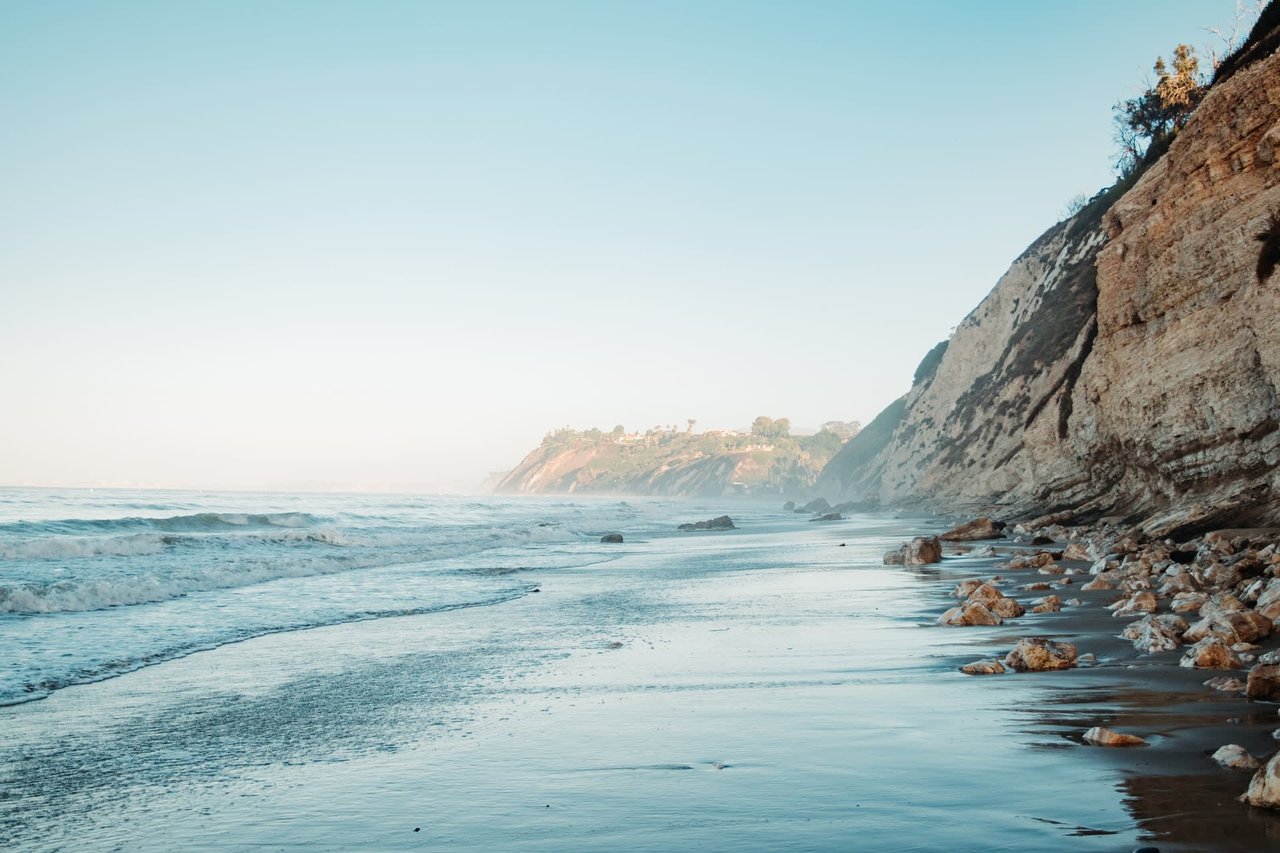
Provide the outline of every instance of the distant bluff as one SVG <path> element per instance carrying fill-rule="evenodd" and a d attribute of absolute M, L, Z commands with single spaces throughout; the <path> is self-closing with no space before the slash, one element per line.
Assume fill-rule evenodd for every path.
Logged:
<path fill-rule="evenodd" d="M 1237 523 L 1280 524 L 1280 272 L 1267 257 L 1280 258 L 1280 9 L 1275 2 L 1163 155 L 1129 187 L 1120 185 L 1036 240 L 917 374 L 912 388 L 845 446 L 822 471 L 816 492 L 955 511 L 981 507 L 1010 516 L 1055 516 L 1084 522 L 1112 514 L 1142 521 L 1151 533 L 1165 534 Z"/>
<path fill-rule="evenodd" d="M 792 436 L 788 420 L 760 417 L 750 431 L 714 430 L 697 433 L 669 428 L 655 428 L 642 433 L 628 433 L 620 427 L 610 432 L 562 429 L 548 434 L 540 445 L 497 484 L 496 492 L 519 494 L 561 494 L 578 493 L 712 497 L 730 494 L 771 495 L 798 494 L 811 488 L 825 465 L 859 426 L 832 421 L 813 436 Z"/>

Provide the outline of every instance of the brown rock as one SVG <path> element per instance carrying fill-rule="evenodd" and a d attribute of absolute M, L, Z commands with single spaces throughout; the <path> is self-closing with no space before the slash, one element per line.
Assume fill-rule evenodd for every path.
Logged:
<path fill-rule="evenodd" d="M 971 578 L 959 582 L 953 591 L 952 595 L 957 598 L 967 598 L 978 588 L 985 583 L 979 578 Z"/>
<path fill-rule="evenodd" d="M 1021 638 L 1005 658 L 1005 665 L 1019 671 L 1042 671 L 1068 669 L 1075 665 L 1077 657 L 1077 648 L 1069 643 L 1052 641 L 1045 638 Z"/>
<path fill-rule="evenodd" d="M 1003 538 L 1003 530 L 1006 525 L 1002 522 L 998 522 L 986 517 L 975 519 L 960 525 L 942 534 L 939 538 L 943 541 L 970 541 Z"/>
<path fill-rule="evenodd" d="M 998 625 L 1002 624 L 1003 620 L 985 605 L 979 602 L 969 601 L 948 610 L 938 619 L 940 624 L 955 626 Z"/>
<path fill-rule="evenodd" d="M 1181 635 L 1187 628 L 1187 621 L 1171 613 L 1158 616 L 1149 615 L 1127 625 L 1120 636 L 1133 642 L 1134 647 L 1140 651 L 1148 653 L 1173 650 L 1182 645 Z"/>
<path fill-rule="evenodd" d="M 1228 676 L 1219 676 L 1206 680 L 1202 685 L 1224 692 L 1239 693 L 1244 692 L 1247 684 L 1236 677 Z"/>
<path fill-rule="evenodd" d="M 1280 618 L 1280 579 L 1271 579 L 1257 599 L 1256 610 L 1265 617 L 1274 621 Z"/>
<path fill-rule="evenodd" d="M 979 660 L 961 667 L 960 671 L 973 675 L 979 675 L 1002 674 L 1006 672 L 1005 666 L 998 660 L 993 658 Z"/>
<path fill-rule="evenodd" d="M 1180 661 L 1179 666 L 1209 669 L 1240 669 L 1244 666 L 1237 654 L 1231 650 L 1229 646 L 1220 639 L 1215 637 L 1209 637 L 1199 641 L 1186 652 Z"/>
<path fill-rule="evenodd" d="M 1062 604 L 1061 599 L 1056 595 L 1049 595 L 1033 602 L 1032 613 L 1038 613 L 1057 612 L 1061 610 Z"/>
<path fill-rule="evenodd" d="M 1091 581 L 1082 585 L 1081 589 L 1086 591 L 1103 590 L 1110 590 L 1115 588 L 1113 584 L 1100 577 L 1096 577 Z"/>
<path fill-rule="evenodd" d="M 1141 590 L 1134 593 L 1126 599 L 1117 602 L 1109 607 L 1113 612 L 1113 617 L 1122 618 L 1130 618 L 1152 613 L 1156 610 L 1157 604 L 1154 594 L 1146 590 Z"/>
<path fill-rule="evenodd" d="M 1002 618 L 1015 618 L 1023 615 L 1026 611 L 1021 604 L 1016 601 L 1005 596 L 992 585 L 985 583 L 974 589 L 968 597 L 968 601 L 980 603 Z"/>
<path fill-rule="evenodd" d="M 1183 639 L 1189 643 L 1195 643 L 1207 637 L 1217 637 L 1230 644 L 1251 643 L 1255 640 L 1265 637 L 1271 632 L 1272 622 L 1254 611 L 1218 611 L 1190 626 Z"/>
<path fill-rule="evenodd" d="M 1066 546 L 1064 550 L 1062 559 L 1070 561 L 1091 561 L 1093 558 L 1087 545 L 1079 542 L 1073 542 Z"/>
<path fill-rule="evenodd" d="M 1138 736 L 1119 732 L 1103 727 L 1094 727 L 1085 732 L 1083 739 L 1086 743 L 1099 746 L 1116 747 L 1122 747 L 1146 745 L 1146 741 Z"/>
<path fill-rule="evenodd" d="M 1249 671 L 1245 688 L 1247 698 L 1251 700 L 1257 700 L 1280 701 L 1280 665 L 1274 664 L 1260 664 L 1255 666 Z"/>
<path fill-rule="evenodd" d="M 1183 613 L 1198 612 L 1207 600 L 1208 596 L 1204 593 L 1198 592 L 1185 592 L 1174 595 L 1171 605 L 1171 610 L 1176 613 Z"/>
<path fill-rule="evenodd" d="M 1040 552 L 1032 555 L 1023 555 L 1015 557 L 1007 563 L 1007 567 L 1011 569 L 1035 569 L 1050 565 L 1054 562 L 1054 555 L 1049 552 Z"/>

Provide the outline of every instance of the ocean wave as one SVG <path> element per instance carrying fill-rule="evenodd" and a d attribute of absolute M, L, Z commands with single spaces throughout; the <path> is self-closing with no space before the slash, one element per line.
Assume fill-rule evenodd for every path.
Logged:
<path fill-rule="evenodd" d="M 321 520 L 310 513 L 300 512 L 258 513 L 202 512 L 198 513 L 161 517 L 132 516 L 104 519 L 68 519 L 31 522 L 22 521 L 0 524 L 0 534 L 17 535 L 81 534 L 87 535 L 136 530 L 152 530 L 166 532 L 202 532 L 256 528 L 304 528 L 318 524 Z"/>
<path fill-rule="evenodd" d="M 240 630 L 221 637 L 177 646 L 135 657 L 118 659 L 80 667 L 71 673 L 48 676 L 22 684 L 18 688 L 0 686 L 0 708 L 45 698 L 55 691 L 68 686 L 102 681 L 150 666 L 268 635 L 314 629 L 333 625 L 387 618 L 422 615 L 501 604 L 521 598 L 537 588 L 535 584 L 526 584 L 482 599 L 425 606 L 351 612 L 327 619 L 276 626 L 262 626 Z"/>
<path fill-rule="evenodd" d="M 166 548 L 166 537 L 151 532 L 108 537 L 57 536 L 0 544 L 0 560 L 43 560 L 77 558 L 101 556 L 139 556 L 158 553 Z"/>

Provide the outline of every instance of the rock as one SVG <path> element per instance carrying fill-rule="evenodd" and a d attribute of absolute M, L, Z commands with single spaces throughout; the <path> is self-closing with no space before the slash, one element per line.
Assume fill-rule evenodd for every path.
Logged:
<path fill-rule="evenodd" d="M 1267 652 L 1259 656 L 1258 661 L 1259 664 L 1280 664 L 1280 650 L 1272 650 L 1274 651 Z"/>
<path fill-rule="evenodd" d="M 1245 690 L 1248 700 L 1257 700 L 1280 701 L 1280 664 L 1258 664 L 1249 671 Z"/>
<path fill-rule="evenodd" d="M 1149 615 L 1127 625 L 1120 636 L 1133 642 L 1134 647 L 1140 651 L 1148 653 L 1173 650 L 1182 645 L 1181 635 L 1187 629 L 1187 621 L 1171 613 L 1159 616 Z"/>
<path fill-rule="evenodd" d="M 801 507 L 796 511 L 807 513 L 824 513 L 831 510 L 831 506 L 825 498 L 818 497 Z"/>
<path fill-rule="evenodd" d="M 1280 579 L 1272 579 L 1258 597 L 1256 604 L 1256 610 L 1265 617 L 1274 621 L 1280 618 Z"/>
<path fill-rule="evenodd" d="M 1057 612 L 1061 610 L 1062 604 L 1061 599 L 1056 595 L 1049 595 L 1032 602 L 1032 613 L 1038 613 Z"/>
<path fill-rule="evenodd" d="M 1024 615 L 1025 610 L 1019 602 L 1006 596 L 989 583 L 984 583 L 973 590 L 967 597 L 968 601 L 982 604 L 998 616 L 1005 618 L 1014 618 Z"/>
<path fill-rule="evenodd" d="M 1238 678 L 1230 676 L 1219 676 L 1206 680 L 1203 685 L 1222 692 L 1241 693 L 1246 689 L 1246 684 Z"/>
<path fill-rule="evenodd" d="M 1035 569 L 1050 565 L 1054 562 L 1055 558 L 1054 554 L 1047 552 L 1041 552 L 1031 555 L 1023 555 L 1015 557 L 1007 563 L 1007 567 L 1011 569 Z"/>
<path fill-rule="evenodd" d="M 1199 611 L 1200 616 L 1207 617 L 1220 613 L 1243 611 L 1247 609 L 1246 605 L 1230 592 L 1225 591 L 1212 594 L 1202 605 Z"/>
<path fill-rule="evenodd" d="M 997 553 L 994 547 L 989 544 L 985 544 L 974 548 L 969 553 L 969 557 L 982 558 L 996 557 Z"/>
<path fill-rule="evenodd" d="M 1105 590 L 1111 590 L 1115 588 L 1114 585 L 1100 577 L 1096 577 L 1091 581 L 1081 586 L 1081 589 L 1086 591 Z"/>
<path fill-rule="evenodd" d="M 1271 632 L 1272 622 L 1254 611 L 1211 611 L 1211 615 L 1191 625 L 1183 639 L 1189 643 L 1194 643 L 1207 637 L 1218 637 L 1229 644 L 1249 643 L 1266 636 Z"/>
<path fill-rule="evenodd" d="M 1048 582 L 1034 582 L 1023 585 L 1022 589 L 1029 591 L 1040 591 L 1052 589 L 1054 587 Z"/>
<path fill-rule="evenodd" d="M 1002 618 L 980 602 L 969 601 L 946 611 L 937 621 L 942 624 L 953 626 L 997 625 L 1003 624 Z"/>
<path fill-rule="evenodd" d="M 831 512 L 809 520 L 815 522 L 826 522 L 843 520 L 843 516 L 837 512 Z"/>
<path fill-rule="evenodd" d="M 796 510 L 796 503 L 791 500 L 787 500 L 783 505 L 782 510 L 789 512 Z"/>
<path fill-rule="evenodd" d="M 1006 672 L 1006 668 L 999 660 L 992 658 L 979 660 L 974 662 L 960 667 L 960 671 L 972 675 L 979 675 L 1002 674 Z"/>
<path fill-rule="evenodd" d="M 1072 607 L 1078 607 L 1083 606 L 1084 602 L 1080 599 L 1076 598 L 1072 598 L 1065 602 L 1066 605 Z"/>
<path fill-rule="evenodd" d="M 622 534 L 618 533 L 608 533 L 601 537 L 600 542 L 603 543 L 622 543 L 624 540 Z"/>
<path fill-rule="evenodd" d="M 1241 770 L 1256 770 L 1261 766 L 1260 762 L 1242 747 L 1236 744 L 1229 744 L 1221 747 L 1213 753 L 1212 758 L 1221 766 L 1228 769 Z"/>
<path fill-rule="evenodd" d="M 1272 808 L 1280 808 L 1280 751 L 1258 770 L 1252 778 L 1246 793 L 1241 797 L 1242 801 L 1257 807 Z"/>
<path fill-rule="evenodd" d="M 728 514 L 708 520 L 692 523 L 679 524 L 678 529 L 682 531 L 709 530 L 715 530 L 736 529 L 732 520 Z"/>
<path fill-rule="evenodd" d="M 1241 669 L 1243 664 L 1239 657 L 1221 639 L 1214 637 L 1209 637 L 1199 641 L 1186 652 L 1180 661 L 1179 666 L 1207 669 Z"/>
<path fill-rule="evenodd" d="M 1084 543 L 1074 542 L 1067 545 L 1063 552 L 1062 559 L 1070 561 L 1089 561 L 1093 559 L 1088 548 Z"/>
<path fill-rule="evenodd" d="M 1171 609 L 1176 613 L 1181 613 L 1198 612 L 1207 600 L 1208 596 L 1204 593 L 1198 592 L 1181 592 L 1174 595 L 1171 605 Z"/>
<path fill-rule="evenodd" d="M 1005 665 L 1019 671 L 1042 671 L 1068 669 L 1075 665 L 1077 657 L 1077 648 L 1069 643 L 1052 641 L 1045 638 L 1021 638 L 1005 658 Z"/>
<path fill-rule="evenodd" d="M 942 557 L 941 544 L 938 537 L 916 537 L 896 551 L 888 552 L 884 558 L 884 565 L 926 565 L 940 562 Z"/>
<path fill-rule="evenodd" d="M 1054 541 L 1052 537 L 1041 535 L 1035 535 L 1030 541 L 1031 546 L 1043 546 L 1053 544 Z"/>
<path fill-rule="evenodd" d="M 1083 739 L 1087 743 L 1099 746 L 1116 747 L 1137 746 L 1146 745 L 1146 741 L 1138 736 L 1119 732 L 1103 727 L 1094 727 L 1085 732 Z"/>
<path fill-rule="evenodd" d="M 1065 569 L 1057 564 L 1051 564 L 1038 568 L 1037 573 L 1044 575 L 1061 575 L 1065 573 Z"/>
<path fill-rule="evenodd" d="M 985 583 L 979 578 L 971 578 L 959 582 L 951 594 L 957 598 L 968 598 L 973 592 Z"/>
<path fill-rule="evenodd" d="M 987 517 L 982 517 L 962 524 L 942 534 L 939 538 L 943 541 L 970 541 L 1001 538 L 1005 535 L 1001 532 L 1007 526 L 1002 522 L 997 522 Z"/>
<path fill-rule="evenodd" d="M 1156 610 L 1157 604 L 1155 596 L 1149 591 L 1141 590 L 1134 593 L 1128 598 L 1109 606 L 1113 611 L 1112 616 L 1118 618 L 1130 618 L 1152 613 Z"/>

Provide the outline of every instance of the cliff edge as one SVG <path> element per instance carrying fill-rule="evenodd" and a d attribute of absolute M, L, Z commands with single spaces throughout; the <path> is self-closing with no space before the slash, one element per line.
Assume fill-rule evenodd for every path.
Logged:
<path fill-rule="evenodd" d="M 1012 266 L 978 307 L 959 325 L 934 370 L 919 372 L 912 389 L 835 456 L 822 473 L 817 490 L 892 504 L 913 503 L 951 509 L 984 507 L 1015 516 L 1051 515 L 1083 521 L 1110 515 L 1142 520 L 1151 534 L 1166 534 L 1228 524 L 1280 523 L 1280 408 L 1280 274 L 1264 275 L 1266 251 L 1276 252 L 1280 191 L 1280 64 L 1274 6 L 1251 37 L 1240 61 L 1214 85 L 1165 153 L 1118 200 L 1095 203 L 1042 235 Z"/>

